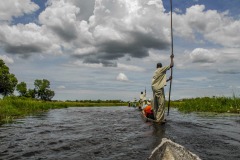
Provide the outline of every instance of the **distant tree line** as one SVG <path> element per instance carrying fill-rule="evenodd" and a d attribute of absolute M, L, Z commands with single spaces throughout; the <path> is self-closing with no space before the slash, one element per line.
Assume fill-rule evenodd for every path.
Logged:
<path fill-rule="evenodd" d="M 14 91 L 16 90 L 19 94 L 20 97 L 26 97 L 43 100 L 45 101 L 49 101 L 54 97 L 55 93 L 55 92 L 50 89 L 50 82 L 46 79 L 41 79 L 43 80 L 36 79 L 34 83 L 34 89 L 27 89 L 27 86 L 25 82 L 22 82 L 18 83 L 18 81 L 14 74 L 12 74 L 9 72 L 9 68 L 7 67 L 2 59 L 0 59 L 0 95 L 4 96 L 14 95 Z"/>
<path fill-rule="evenodd" d="M 103 100 L 97 99 L 99 100 L 68 100 L 65 102 L 75 102 L 90 103 L 124 103 L 124 101 L 120 100 Z"/>

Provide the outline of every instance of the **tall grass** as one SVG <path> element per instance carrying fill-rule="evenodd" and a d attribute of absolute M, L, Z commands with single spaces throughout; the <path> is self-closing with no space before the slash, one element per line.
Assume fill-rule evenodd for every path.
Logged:
<path fill-rule="evenodd" d="M 225 112 L 234 113 L 240 113 L 240 99 L 234 96 L 232 97 L 205 97 L 199 98 L 185 99 L 174 101 L 171 102 L 171 106 L 176 107 L 181 111 L 186 112 L 194 112 L 192 111 L 201 112 L 216 112 L 221 113 Z"/>
<path fill-rule="evenodd" d="M 120 102 L 110 101 L 76 101 L 78 102 L 70 101 L 65 102 L 59 101 L 53 101 L 49 102 L 36 100 L 35 99 L 23 98 L 16 97 L 12 96 L 14 97 L 6 97 L 1 100 L 0 98 L 0 124 L 12 122 L 14 119 L 22 117 L 29 115 L 35 114 L 37 113 L 46 111 L 50 109 L 63 108 L 70 107 L 83 107 L 102 106 L 127 106 L 127 104 L 128 103 L 119 101 Z"/>
<path fill-rule="evenodd" d="M 2 100 L 0 100 L 0 124 L 5 123 L 11 122 L 13 119 L 21 117 L 28 115 L 34 114 L 40 112 L 47 111 L 48 109 L 61 108 L 67 107 L 67 105 L 63 103 L 62 103 L 39 101 L 32 99 L 23 98 L 11 97 L 7 97 Z"/>

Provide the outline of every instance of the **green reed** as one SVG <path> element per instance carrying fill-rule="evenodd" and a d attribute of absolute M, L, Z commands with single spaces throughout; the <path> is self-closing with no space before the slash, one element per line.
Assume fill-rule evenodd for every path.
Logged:
<path fill-rule="evenodd" d="M 233 113 L 240 113 L 240 99 L 234 96 L 232 97 L 202 97 L 187 99 L 178 100 L 174 101 L 171 101 L 171 106 L 176 107 L 181 111 L 186 112 L 194 112 L 192 111 L 201 112 L 211 112 L 226 113 L 224 112 Z"/>
<path fill-rule="evenodd" d="M 5 123 L 11 122 L 13 119 L 23 117 L 27 115 L 29 115 L 41 112 L 46 111 L 50 109 L 58 108 L 62 108 L 67 107 L 67 105 L 62 103 L 48 102 L 25 98 L 11 97 L 5 97 L 4 99 L 0 100 L 0 124 Z"/>
<path fill-rule="evenodd" d="M 66 101 L 68 102 L 60 101 L 42 101 L 34 99 L 16 97 L 12 96 L 13 97 L 6 97 L 2 99 L 0 99 L 0 124 L 12 122 L 14 119 L 22 117 L 29 115 L 32 115 L 37 113 L 46 111 L 50 109 L 62 108 L 71 107 L 83 107 L 104 106 L 127 106 L 127 102 L 115 101 L 99 101 L 101 100 L 93 101 Z"/>

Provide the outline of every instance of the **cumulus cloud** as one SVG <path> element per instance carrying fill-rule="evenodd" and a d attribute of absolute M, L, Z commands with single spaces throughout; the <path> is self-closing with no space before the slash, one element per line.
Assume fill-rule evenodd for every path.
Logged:
<path fill-rule="evenodd" d="M 67 3 L 63 0 L 59 0 L 61 1 L 51 1 L 51 2 L 47 8 L 39 15 L 39 19 L 40 23 L 46 26 L 54 32 L 64 40 L 66 41 L 70 41 L 77 38 L 78 35 L 77 30 L 77 24 L 76 14 L 78 14 L 80 10 L 81 9 L 77 7 L 70 3 Z"/>
<path fill-rule="evenodd" d="M 209 32 L 205 35 L 206 39 L 212 40 L 215 43 L 223 45 L 221 46 L 232 47 L 240 47 L 240 20 L 236 21 L 234 21 L 230 19 L 227 19 L 224 25 L 224 22 L 222 25 L 211 32 Z M 216 36 L 217 35 L 219 36 Z"/>
<path fill-rule="evenodd" d="M 61 1 L 50 0 L 47 7 L 39 16 L 39 22 L 47 29 L 48 29 L 62 40 L 65 42 L 61 43 L 65 50 L 71 50 L 73 57 L 80 59 L 85 63 L 100 63 L 106 66 L 117 66 L 116 62 L 113 61 L 128 55 L 131 57 L 141 58 L 149 56 L 148 50 L 153 48 L 163 50 L 168 48 L 170 43 L 169 34 L 169 26 L 166 22 L 169 20 L 164 12 L 162 1 L 156 0 L 151 0 L 143 2 L 138 0 L 128 1 L 117 0 L 115 1 L 103 0 L 89 1 L 90 2 L 72 0 L 68 1 L 60 0 Z M 89 6 L 90 8 L 84 16 L 86 9 L 84 6 Z M 161 24 L 161 28 L 157 27 Z"/>
<path fill-rule="evenodd" d="M 225 48 L 213 49 L 197 48 L 191 51 L 185 51 L 185 54 L 183 54 L 179 57 L 175 59 L 175 67 L 179 69 L 188 69 L 197 71 L 204 70 L 206 73 L 210 71 L 213 73 L 226 74 L 238 74 L 240 73 L 238 68 L 239 68 L 240 57 L 239 56 L 240 50 L 237 48 Z"/>
<path fill-rule="evenodd" d="M 240 20 L 234 20 L 231 16 L 230 18 L 227 11 L 220 13 L 215 10 L 205 10 L 205 6 L 203 5 L 195 5 L 186 9 L 186 13 L 184 14 L 174 14 L 174 25 L 175 35 L 177 36 L 184 37 L 190 39 L 195 39 L 198 32 L 199 33 L 203 36 L 203 37 L 205 41 L 208 41 L 214 44 L 219 44 L 225 47 L 239 47 L 240 45 L 239 43 L 240 39 Z"/>
<path fill-rule="evenodd" d="M 125 67 L 116 63 L 119 59 L 127 56 L 131 58 L 137 58 L 156 57 L 151 51 L 167 50 L 170 46 L 170 27 L 169 22 L 170 18 L 168 13 L 166 13 L 161 0 L 146 0 L 148 1 L 133 0 L 129 1 L 125 0 L 91 0 L 87 1 L 81 0 L 49 0 L 45 10 L 39 16 L 39 21 L 40 25 L 31 23 L 25 25 L 21 24 L 15 25 L 1 24 L 0 29 L 0 46 L 6 52 L 12 54 L 19 54 L 26 57 L 36 53 L 61 53 L 70 54 L 74 59 L 78 59 L 87 64 L 99 64 L 109 67 Z M 179 9 L 175 10 L 173 22 L 174 28 L 174 36 L 205 42 L 210 42 L 213 44 L 219 44 L 225 47 L 239 47 L 240 35 L 240 21 L 229 17 L 227 12 L 220 13 L 215 10 L 206 10 L 204 5 L 195 5 L 186 9 L 186 13 L 182 14 Z M 19 16 L 36 11 L 39 7 L 29 0 L 15 0 L 13 6 L 10 6 L 10 1 L 0 5 L 3 8 L 10 8 L 6 17 L 1 9 L 2 20 L 10 20 L 15 16 Z M 215 54 L 211 51 L 196 49 L 190 55 L 192 62 L 197 63 L 213 63 L 217 60 L 214 58 Z M 13 12 L 11 7 L 18 8 Z M 165 59 L 164 55 L 161 51 L 161 57 Z"/>
<path fill-rule="evenodd" d="M 116 76 L 116 80 L 121 81 L 128 81 L 128 77 L 123 73 L 119 73 L 117 77 Z"/>
<path fill-rule="evenodd" d="M 218 58 L 218 54 L 212 51 L 206 50 L 208 49 L 199 48 L 197 48 L 193 50 L 190 54 L 190 59 L 191 59 L 193 63 L 212 63 L 216 62 L 217 58 Z"/>
<path fill-rule="evenodd" d="M 44 28 L 41 27 L 33 23 L 30 23 L 25 25 L 21 24 L 10 26 L 6 25 L 1 25 L 0 30 L 0 38 L 1 46 L 4 48 L 5 52 L 12 54 L 19 54 L 25 57 L 29 56 L 33 53 L 50 52 L 54 50 L 56 54 L 56 50 L 60 50 L 60 46 L 57 45 L 53 43 L 54 39 L 49 37 L 50 35 L 45 34 Z"/>
<path fill-rule="evenodd" d="M 89 38 L 87 38 L 92 40 L 88 46 L 84 47 L 80 47 L 81 52 L 75 52 L 75 57 L 83 59 L 85 63 L 106 63 L 106 67 L 110 64 L 112 64 L 108 62 L 125 56 L 128 55 L 132 57 L 141 58 L 148 56 L 148 50 L 152 48 L 159 49 L 167 49 L 169 46 L 169 28 L 166 24 L 166 16 L 163 12 L 164 10 L 161 1 L 154 1 L 142 2 L 137 0 L 129 1 L 122 1 L 118 0 L 114 1 L 102 0 L 97 0 L 95 3 L 94 14 L 90 17 L 88 25 L 84 26 L 89 28 L 87 29 Z M 89 46 L 95 46 L 90 50 L 89 51 Z M 158 25 L 162 25 L 162 29 L 159 29 Z M 80 28 L 86 30 L 86 28 Z M 79 47 L 77 44 L 75 47 Z"/>
<path fill-rule="evenodd" d="M 3 3 L 3 0 L 0 4 L 0 21 L 11 21 L 13 17 L 17 17 L 21 16 L 25 14 L 29 14 L 34 12 L 35 11 L 39 9 L 39 6 L 30 0 L 5 0 Z"/>

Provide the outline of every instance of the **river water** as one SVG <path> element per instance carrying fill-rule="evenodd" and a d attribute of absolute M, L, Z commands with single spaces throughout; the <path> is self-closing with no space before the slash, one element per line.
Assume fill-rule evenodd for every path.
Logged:
<path fill-rule="evenodd" d="M 22 160 L 29 159 L 43 159 L 60 160 L 62 159 L 77 160 L 142 160 L 147 159 L 151 152 L 161 141 L 163 137 L 169 138 L 173 141 L 182 145 L 197 155 L 202 159 L 211 160 L 240 160 L 240 115 L 227 115 L 197 114 L 193 113 L 189 114 L 184 114 L 179 112 L 175 109 L 171 109 L 165 125 L 156 126 L 143 122 L 139 112 L 135 108 L 123 107 L 71 107 L 69 108 L 51 110 L 48 112 L 18 120 L 14 123 L 10 124 L 6 124 L 0 127 L 0 159 L 18 159 Z"/>

